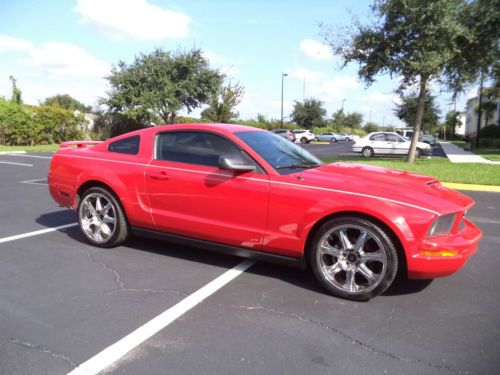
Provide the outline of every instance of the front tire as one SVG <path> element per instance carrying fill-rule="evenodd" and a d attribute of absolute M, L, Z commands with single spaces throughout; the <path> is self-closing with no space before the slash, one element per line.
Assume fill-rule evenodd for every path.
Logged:
<path fill-rule="evenodd" d="M 365 157 L 373 157 L 374 155 L 374 150 L 370 147 L 364 147 L 362 150 L 362 155 Z"/>
<path fill-rule="evenodd" d="M 317 280 L 325 289 L 335 296 L 356 301 L 366 301 L 384 292 L 392 283 L 396 276 L 398 268 L 398 258 L 395 246 L 389 236 L 376 224 L 368 220 L 356 217 L 342 217 L 332 219 L 323 224 L 315 235 L 309 253 L 309 263 Z"/>
<path fill-rule="evenodd" d="M 78 211 L 79 225 L 82 232 L 87 241 L 93 245 L 99 247 L 108 248 L 117 246 L 124 242 L 128 236 L 128 227 L 124 212 L 117 199 L 113 194 L 106 189 L 99 187 L 93 187 L 84 192 L 78 206 Z"/>
<path fill-rule="evenodd" d="M 416 154 L 417 159 L 418 158 L 422 157 L 423 153 L 423 151 L 419 148 L 417 148 L 416 151 L 415 156 Z"/>

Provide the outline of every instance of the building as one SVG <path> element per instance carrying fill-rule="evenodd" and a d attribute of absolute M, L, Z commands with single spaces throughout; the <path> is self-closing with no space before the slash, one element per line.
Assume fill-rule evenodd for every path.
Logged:
<path fill-rule="evenodd" d="M 465 124 L 464 135 L 474 139 L 476 136 L 478 121 L 478 114 L 477 112 L 479 100 L 477 96 L 468 100 L 466 106 L 466 115 Z M 497 98 L 493 103 L 497 105 L 491 106 L 493 110 L 483 110 L 481 117 L 481 123 L 480 127 L 483 128 L 487 125 L 494 124 L 500 126 L 500 98 Z M 483 105 L 484 103 L 484 97 L 483 99 Z"/>

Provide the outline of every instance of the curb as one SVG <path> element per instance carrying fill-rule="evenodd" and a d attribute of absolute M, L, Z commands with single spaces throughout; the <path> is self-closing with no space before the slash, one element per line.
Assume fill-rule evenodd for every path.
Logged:
<path fill-rule="evenodd" d="M 26 151 L 0 151 L 0 155 L 19 154 L 26 154 Z"/>
<path fill-rule="evenodd" d="M 322 144 L 326 145 L 331 143 L 330 142 L 322 141 L 312 141 L 309 143 L 314 144 Z"/>
<path fill-rule="evenodd" d="M 441 184 L 446 187 L 457 190 L 479 191 L 488 192 L 496 192 L 500 193 L 500 186 L 488 185 L 480 185 L 468 184 L 456 183 L 442 182 Z"/>

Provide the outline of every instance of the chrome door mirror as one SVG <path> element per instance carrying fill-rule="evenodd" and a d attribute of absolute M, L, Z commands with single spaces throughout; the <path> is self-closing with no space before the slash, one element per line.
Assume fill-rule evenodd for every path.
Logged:
<path fill-rule="evenodd" d="M 257 168 L 253 165 L 245 164 L 241 164 L 241 161 L 232 159 L 228 157 L 222 156 L 219 159 L 219 166 L 221 169 L 234 170 L 234 171 L 247 172 L 255 170 Z"/>

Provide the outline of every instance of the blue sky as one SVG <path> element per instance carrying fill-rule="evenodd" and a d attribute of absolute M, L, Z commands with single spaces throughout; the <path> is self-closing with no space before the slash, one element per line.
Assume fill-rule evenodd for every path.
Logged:
<path fill-rule="evenodd" d="M 312 97 L 322 100 L 329 116 L 344 103 L 345 111 L 360 111 L 365 117 L 381 124 L 401 125 L 401 121 L 394 117 L 392 109 L 397 96 L 393 92 L 397 84 L 387 76 L 382 76 L 369 88 L 359 81 L 355 65 L 339 70 L 339 59 L 331 55 L 320 34 L 319 22 L 333 26 L 348 25 L 354 13 L 363 20 L 368 13 L 370 1 L 284 0 L 192 0 L 54 0 L 46 2 L 31 0 L 0 0 L 0 96 L 9 97 L 11 92 L 10 75 L 16 77 L 26 103 L 36 104 L 51 95 L 67 93 L 88 104 L 94 105 L 99 96 L 104 96 L 107 89 L 106 82 L 103 78 L 120 59 L 130 63 L 136 54 L 161 47 L 167 50 L 201 48 L 213 67 L 219 68 L 233 81 L 245 87 L 245 97 L 238 110 L 242 119 L 255 118 L 258 112 L 275 119 L 280 117 L 281 73 L 286 73 L 284 89 L 284 116 L 289 115 L 295 100 Z M 449 95 L 438 93 L 443 114 L 450 109 Z M 463 110 L 465 95 L 459 102 L 457 109 Z"/>

